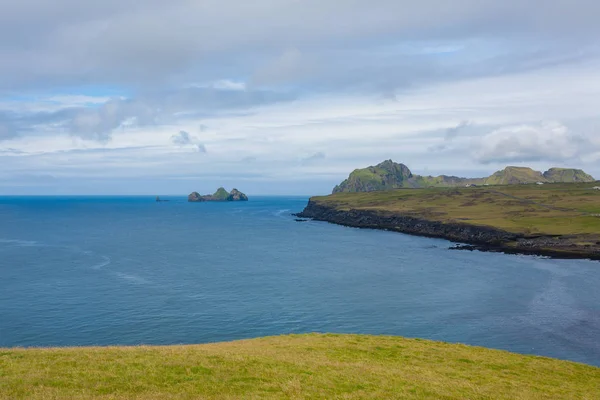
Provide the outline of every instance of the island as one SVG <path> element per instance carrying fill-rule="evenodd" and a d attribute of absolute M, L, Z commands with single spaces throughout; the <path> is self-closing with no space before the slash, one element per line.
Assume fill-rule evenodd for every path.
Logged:
<path fill-rule="evenodd" d="M 221 187 L 212 195 L 201 195 L 197 192 L 192 192 L 188 197 L 188 202 L 219 202 L 242 201 L 248 201 L 247 195 L 234 188 L 229 193 L 225 188 Z"/>
<path fill-rule="evenodd" d="M 296 216 L 353 227 L 389 230 L 416 235 L 447 239 L 458 243 L 471 245 L 463 248 L 524 254 L 532 254 L 563 258 L 583 258 L 600 260 L 600 191 L 593 178 L 579 170 L 554 169 L 539 175 L 533 170 L 510 167 L 493 175 L 484 183 L 461 182 L 462 186 L 447 186 L 420 188 L 384 188 L 373 192 L 374 186 L 366 183 L 381 182 L 374 179 L 372 175 L 381 175 L 383 168 L 393 167 L 408 180 L 416 178 L 406 169 L 387 163 L 368 175 L 354 172 L 354 176 L 337 187 L 330 196 L 311 197 L 306 208 Z M 564 179 L 568 182 L 555 182 Z"/>

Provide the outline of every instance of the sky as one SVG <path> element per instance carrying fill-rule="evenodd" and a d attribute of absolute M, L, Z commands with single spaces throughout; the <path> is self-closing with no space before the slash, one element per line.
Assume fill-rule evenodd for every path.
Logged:
<path fill-rule="evenodd" d="M 0 0 L 0 194 L 164 194 L 211 193 L 219 186 L 237 188 L 249 194 L 294 195 L 326 194 L 353 170 L 389 159 L 408 165 L 414 174 L 485 177 L 508 165 L 526 165 L 542 171 L 554 166 L 582 168 L 600 179 L 600 3 L 596 0 L 424 0 L 416 1 L 394 0 L 169 0 L 87 0 Z"/>

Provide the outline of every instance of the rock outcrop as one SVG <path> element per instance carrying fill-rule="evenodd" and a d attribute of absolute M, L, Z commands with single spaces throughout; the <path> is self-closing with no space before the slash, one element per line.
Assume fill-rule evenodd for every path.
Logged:
<path fill-rule="evenodd" d="M 248 197 L 245 194 L 234 188 L 229 194 L 227 200 L 230 201 L 248 201 Z"/>
<path fill-rule="evenodd" d="M 413 176 L 408 167 L 403 164 L 399 164 L 395 163 L 391 160 L 387 160 L 377 165 L 362 169 L 357 169 L 350 174 L 349 178 L 334 188 L 333 192 L 367 192 L 385 190 L 405 187 L 405 182 Z"/>
<path fill-rule="evenodd" d="M 188 197 L 188 202 L 203 202 L 214 201 L 218 202 L 235 201 L 248 201 L 248 196 L 236 189 L 234 189 L 230 192 L 228 192 L 221 186 L 214 194 L 210 195 L 201 195 L 197 192 L 192 192 Z"/>

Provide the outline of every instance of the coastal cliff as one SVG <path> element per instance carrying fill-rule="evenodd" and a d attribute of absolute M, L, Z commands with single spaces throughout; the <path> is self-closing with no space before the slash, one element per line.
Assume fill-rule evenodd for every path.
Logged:
<path fill-rule="evenodd" d="M 394 210 L 390 206 L 388 210 L 381 208 L 377 209 L 361 207 L 353 208 L 347 204 L 328 201 L 332 196 L 311 198 L 305 209 L 296 216 L 350 227 L 386 230 L 421 236 L 444 239 L 469 245 L 455 247 L 462 249 L 541 255 L 559 258 L 583 258 L 600 260 L 600 238 L 593 234 L 544 234 L 543 232 L 511 231 L 502 228 L 475 223 L 463 222 L 458 219 L 435 220 L 440 217 L 430 210 L 419 212 L 405 212 Z M 345 195 L 352 198 L 351 193 Z"/>
<path fill-rule="evenodd" d="M 432 221 L 417 217 L 372 210 L 340 210 L 330 206 L 319 204 L 311 199 L 307 206 L 301 213 L 297 214 L 298 217 L 334 223 L 340 225 L 359 228 L 365 228 L 387 230 L 416 235 L 437 238 L 441 238 L 459 242 L 500 246 L 504 243 L 518 240 L 518 235 L 492 228 L 453 223 L 444 223 L 437 221 Z"/>

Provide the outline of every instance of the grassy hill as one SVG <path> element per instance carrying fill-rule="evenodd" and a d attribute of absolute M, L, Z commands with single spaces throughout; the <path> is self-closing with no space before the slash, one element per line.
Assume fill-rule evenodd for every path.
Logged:
<path fill-rule="evenodd" d="M 527 184 L 540 182 L 547 183 L 593 182 L 595 178 L 578 169 L 552 168 L 544 173 L 525 167 L 514 167 L 510 166 L 487 177 L 481 178 L 465 178 L 445 175 L 435 176 L 428 176 L 414 175 L 407 166 L 388 160 L 374 166 L 354 170 L 347 179 L 333 189 L 333 193 L 346 192 L 366 192 L 388 190 L 403 188 L 455 187 L 465 186 L 470 184 L 477 185 L 504 185 Z"/>
<path fill-rule="evenodd" d="M 600 368 L 575 363 L 468 346 L 394 337 L 382 337 L 355 335 L 327 335 L 310 334 L 266 338 L 226 343 L 187 346 L 36 349 L 0 349 L 0 399 L 292 399 L 509 399 L 597 399 L 600 382 Z"/>
<path fill-rule="evenodd" d="M 543 174 L 546 179 L 551 182 L 590 182 L 594 181 L 594 178 L 580 169 L 551 168 Z"/>
<path fill-rule="evenodd" d="M 505 185 L 526 184 L 530 184 L 540 182 L 545 183 L 549 182 L 541 172 L 525 167 L 514 167 L 508 166 L 504 170 L 498 171 L 485 180 L 485 184 L 492 185 Z"/>

